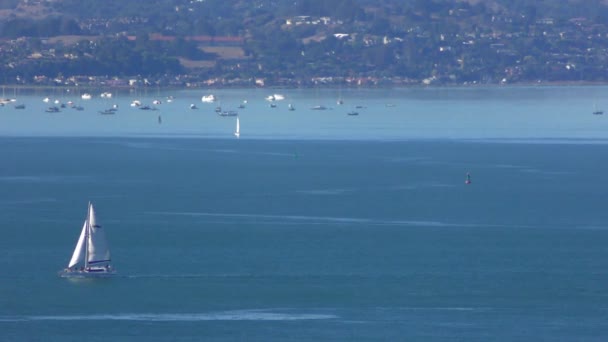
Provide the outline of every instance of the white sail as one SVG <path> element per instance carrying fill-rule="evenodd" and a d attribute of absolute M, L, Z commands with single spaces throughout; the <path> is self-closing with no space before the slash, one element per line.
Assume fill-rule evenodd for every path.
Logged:
<path fill-rule="evenodd" d="M 240 137 L 240 124 L 239 117 L 237 117 L 236 120 L 236 129 L 234 133 L 234 134 L 237 138 Z"/>
<path fill-rule="evenodd" d="M 81 233 L 75 248 L 71 259 L 68 265 L 68 269 L 73 267 L 84 260 L 85 250 L 84 246 L 85 244 L 85 237 L 86 235 L 87 223 L 85 219 Z"/>
<path fill-rule="evenodd" d="M 97 222 L 94 209 L 92 204 L 89 205 L 88 226 L 88 254 L 87 261 L 89 265 L 102 265 L 109 264 L 110 260 L 110 251 L 105 237 L 105 233 L 101 226 Z"/>

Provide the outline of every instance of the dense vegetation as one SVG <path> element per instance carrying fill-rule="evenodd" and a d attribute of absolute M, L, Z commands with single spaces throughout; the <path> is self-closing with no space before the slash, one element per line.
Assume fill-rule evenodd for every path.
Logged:
<path fill-rule="evenodd" d="M 349 77 L 398 78 L 416 83 L 425 79 L 445 83 L 549 80 L 554 81 L 608 81 L 608 7 L 603 0 L 334 0 L 307 0 L 289 1 L 267 0 L 166 0 L 135 1 L 113 0 L 67 0 L 41 1 L 44 15 L 28 15 L 29 7 L 19 0 L 0 1 L 0 9 L 14 9 L 0 23 L 0 37 L 11 40 L 0 51 L 1 69 L 5 82 L 17 78 L 26 80 L 36 75 L 66 75 L 151 76 L 188 74 L 203 79 L 214 77 L 232 79 L 264 78 L 270 82 L 304 82 L 320 76 Z M 203 51 L 205 46 L 218 44 L 195 42 L 191 36 L 240 37 L 238 47 L 243 53 L 242 57 L 226 58 Z M 50 43 L 45 39 L 65 35 L 83 36 L 75 45 L 61 42 Z M 207 67 L 184 67 L 184 60 L 213 62 Z M 287 20 L 307 15 L 312 22 L 288 25 Z M 158 34 L 174 38 L 167 40 L 154 40 L 149 37 Z M 31 58 L 37 52 L 41 57 Z"/>

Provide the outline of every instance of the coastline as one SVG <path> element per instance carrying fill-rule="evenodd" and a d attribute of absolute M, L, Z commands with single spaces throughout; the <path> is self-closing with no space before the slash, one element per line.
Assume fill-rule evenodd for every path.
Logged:
<path fill-rule="evenodd" d="M 325 83 L 310 85 L 271 85 L 267 86 L 247 85 L 242 84 L 234 85 L 217 84 L 211 85 L 184 86 L 172 85 L 139 86 L 119 85 L 92 84 L 84 85 L 39 85 L 7 84 L 0 85 L 5 92 L 9 89 L 17 91 L 31 91 L 52 89 L 77 90 L 84 91 L 112 89 L 135 91 L 144 90 L 200 90 L 237 89 L 267 89 L 271 90 L 276 89 L 413 89 L 436 88 L 478 88 L 482 87 L 493 88 L 541 87 L 549 87 L 608 86 L 608 82 L 572 81 L 539 81 L 535 82 L 499 83 L 473 83 L 461 84 L 449 83 L 415 84 L 411 83 L 407 84 L 400 83 L 392 84 L 388 83 L 355 85 L 338 83 Z"/>

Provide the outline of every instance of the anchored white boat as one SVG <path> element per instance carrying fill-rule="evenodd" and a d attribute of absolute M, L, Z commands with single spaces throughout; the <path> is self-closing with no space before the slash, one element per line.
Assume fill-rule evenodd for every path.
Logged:
<path fill-rule="evenodd" d="M 211 103 L 216 101 L 216 97 L 212 94 L 208 95 L 202 96 L 201 101 L 207 103 Z"/>
<path fill-rule="evenodd" d="M 12 98 L 14 99 L 4 98 L 0 98 L 0 105 L 4 106 L 4 105 L 14 102 L 16 102 L 16 99 Z"/>
<path fill-rule="evenodd" d="M 285 99 L 285 96 L 281 94 L 273 94 L 266 97 L 265 100 L 270 101 L 280 101 Z"/>
<path fill-rule="evenodd" d="M 89 201 L 87 215 L 77 243 L 67 268 L 60 272 L 60 277 L 71 278 L 86 278 L 107 277 L 116 273 L 111 264 L 111 260 L 109 248 L 106 239 L 104 229 L 97 222 L 93 205 Z"/>

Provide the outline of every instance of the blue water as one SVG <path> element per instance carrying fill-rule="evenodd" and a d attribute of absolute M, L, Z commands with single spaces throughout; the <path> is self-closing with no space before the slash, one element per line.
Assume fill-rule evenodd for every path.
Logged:
<path fill-rule="evenodd" d="M 12 104 L 0 108 L 0 136 L 160 137 L 231 138 L 235 127 L 235 118 L 217 116 L 213 110 L 219 105 L 225 110 L 237 110 L 241 120 L 241 139 L 335 140 L 480 139 L 484 140 L 591 139 L 608 141 L 608 120 L 591 114 L 596 108 L 608 111 L 607 87 L 498 87 L 494 88 L 433 88 L 411 89 L 279 89 L 151 91 L 143 93 L 108 89 L 115 95 L 110 99 L 99 98 L 98 91 L 89 90 L 94 96 L 92 100 L 80 100 L 77 93 L 85 90 L 58 91 L 42 90 L 17 93 L 17 104 L 26 104 L 26 110 L 16 110 Z M 64 103 L 71 101 L 84 107 L 84 112 L 67 108 L 58 113 L 44 113 L 45 108 L 53 104 L 53 99 Z M 271 108 L 264 98 L 274 93 L 284 94 L 285 100 L 276 102 L 277 108 Z M 155 107 L 157 111 L 144 111 L 129 106 L 135 98 L 144 104 Z M 214 93 L 220 101 L 210 104 L 201 102 L 201 96 Z M 119 108 L 116 115 L 101 115 L 97 113 L 116 104 Z M 309 108 L 320 105 L 326 106 L 329 110 L 317 111 Z M 348 111 L 359 111 L 359 116 L 347 116 Z M 286 109 L 291 103 L 297 108 L 292 113 Z M 245 109 L 236 108 L 244 101 L 248 102 Z M 338 98 L 344 98 L 344 105 L 336 105 Z M 162 105 L 153 105 L 153 99 L 162 101 Z M 165 98 L 169 96 L 175 97 L 170 104 Z M 190 110 L 190 104 L 198 105 L 198 109 Z M 51 103 L 41 101 L 49 96 Z M 5 95 L 9 98 L 10 91 L 6 88 Z M 162 124 L 157 123 L 160 114 Z"/>
<path fill-rule="evenodd" d="M 591 115 L 591 107 L 565 118 L 541 109 L 573 92 L 592 94 L 597 89 L 559 88 L 554 96 L 533 88 L 536 93 L 518 96 L 520 89 L 437 90 L 414 95 L 427 106 L 440 106 L 445 100 L 458 118 L 474 114 L 489 126 L 484 132 L 467 128 L 455 119 L 451 123 L 463 129 L 454 137 L 447 136 L 451 126 L 443 121 L 433 132 L 434 119 L 403 120 L 412 112 L 401 111 L 411 99 L 369 92 L 371 105 L 358 117 L 348 117 L 337 108 L 320 114 L 300 106 L 296 112 L 266 113 L 266 102 L 249 100 L 250 132 L 237 140 L 231 134 L 235 118 L 220 118 L 209 112 L 164 112 L 160 128 L 153 113 L 141 113 L 125 104 L 113 118 L 90 112 L 48 114 L 30 107 L 22 113 L 5 106 L 1 119 L 4 138 L 0 138 L 0 228 L 0 339 L 20 341 L 119 341 L 251 341 L 552 340 L 604 341 L 608 333 L 608 249 L 608 213 L 605 209 L 608 146 L 601 130 L 605 120 Z M 108 280 L 66 280 L 55 274 L 68 263 L 91 199 L 108 238 L 118 276 Z M 470 108 L 500 107 L 497 99 L 487 95 L 508 94 L 514 109 L 539 103 L 537 112 L 529 112 L 531 125 L 544 128 L 536 135 L 514 128 L 522 113 L 491 112 L 484 118 L 480 112 L 469 113 Z M 398 128 L 409 120 L 419 130 L 412 138 Z M 353 120 L 379 118 L 369 133 Z M 277 137 L 274 133 L 292 126 L 294 137 Z M 315 91 L 299 99 L 316 103 Z M 474 183 L 465 186 L 465 173 L 470 172 Z M 534 118 L 555 116 L 557 124 Z M 110 134 L 104 130 L 108 121 L 117 129 Z M 62 122 L 57 126 L 30 121 Z M 208 123 L 192 127 L 193 119 Z M 140 122 L 137 132 L 127 129 Z M 99 119 L 97 127 L 85 124 Z"/>

